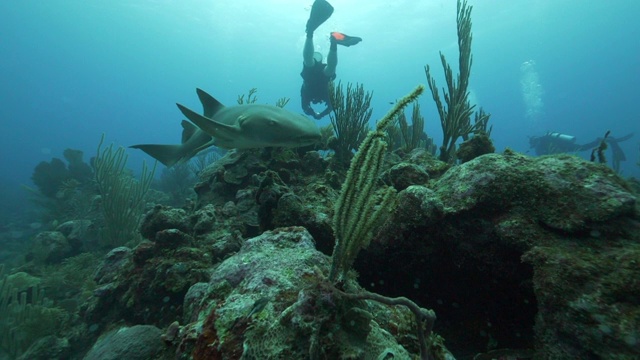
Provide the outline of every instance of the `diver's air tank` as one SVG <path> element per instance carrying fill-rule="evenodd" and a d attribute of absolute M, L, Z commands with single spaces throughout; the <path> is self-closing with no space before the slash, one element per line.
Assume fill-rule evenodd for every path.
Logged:
<path fill-rule="evenodd" d="M 571 142 L 571 143 L 575 142 L 576 138 L 575 136 L 564 134 L 556 132 L 551 132 L 553 133 L 548 133 L 548 136 L 551 137 L 556 138 L 559 140 L 566 142 Z"/>

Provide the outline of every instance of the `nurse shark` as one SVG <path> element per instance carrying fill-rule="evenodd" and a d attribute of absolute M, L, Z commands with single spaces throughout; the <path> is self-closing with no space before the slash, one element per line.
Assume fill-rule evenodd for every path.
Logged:
<path fill-rule="evenodd" d="M 311 145 L 320 140 L 320 131 L 316 124 L 305 116 L 291 112 L 276 106 L 257 104 L 244 104 L 232 106 L 225 106 L 203 90 L 196 89 L 199 98 L 203 107 L 202 115 L 180 104 L 176 104 L 180 110 L 191 123 L 183 120 L 182 144 L 177 145 L 143 144 L 130 146 L 145 152 L 167 166 L 171 166 L 179 162 L 187 161 L 199 152 L 213 145 L 228 149 L 242 149 L 272 147 L 298 147 Z"/>

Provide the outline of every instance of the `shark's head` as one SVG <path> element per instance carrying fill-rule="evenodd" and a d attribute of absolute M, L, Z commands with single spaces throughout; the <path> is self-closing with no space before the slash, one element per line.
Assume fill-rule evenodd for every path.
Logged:
<path fill-rule="evenodd" d="M 253 147 L 298 147 L 311 145 L 319 141 L 321 137 L 319 129 L 313 121 L 303 115 L 294 113 L 275 106 L 265 105 L 247 105 L 247 107 L 253 106 L 255 108 L 245 112 L 238 122 L 238 126 L 245 135 L 253 140 Z"/>

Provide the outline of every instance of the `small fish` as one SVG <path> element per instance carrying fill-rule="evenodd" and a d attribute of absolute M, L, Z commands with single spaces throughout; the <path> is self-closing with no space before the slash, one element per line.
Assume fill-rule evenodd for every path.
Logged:
<path fill-rule="evenodd" d="M 260 313 L 266 306 L 270 300 L 266 297 L 262 297 L 254 302 L 254 304 L 250 307 L 248 312 L 244 315 L 237 318 L 234 322 L 230 329 L 230 330 L 234 328 L 241 320 L 246 320 L 250 319 L 253 315 Z"/>
<path fill-rule="evenodd" d="M 258 313 L 259 313 L 265 308 L 269 301 L 269 298 L 265 297 L 258 299 L 253 305 L 250 312 L 244 317 L 249 318 Z"/>

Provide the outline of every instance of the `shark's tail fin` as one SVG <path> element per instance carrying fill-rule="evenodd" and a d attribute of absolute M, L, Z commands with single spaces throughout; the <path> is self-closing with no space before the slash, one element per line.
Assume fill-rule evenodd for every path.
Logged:
<path fill-rule="evenodd" d="M 155 159 L 159 161 L 166 166 L 170 167 L 177 163 L 181 161 L 183 157 L 181 153 L 182 145 L 169 145 L 147 144 L 143 144 L 139 145 L 133 145 L 129 147 L 131 148 L 140 149 Z"/>
<path fill-rule="evenodd" d="M 214 114 L 224 107 L 221 103 L 212 96 L 201 89 L 197 88 L 196 90 L 203 107 L 203 114 L 205 117 L 210 119 L 213 118 Z"/>

